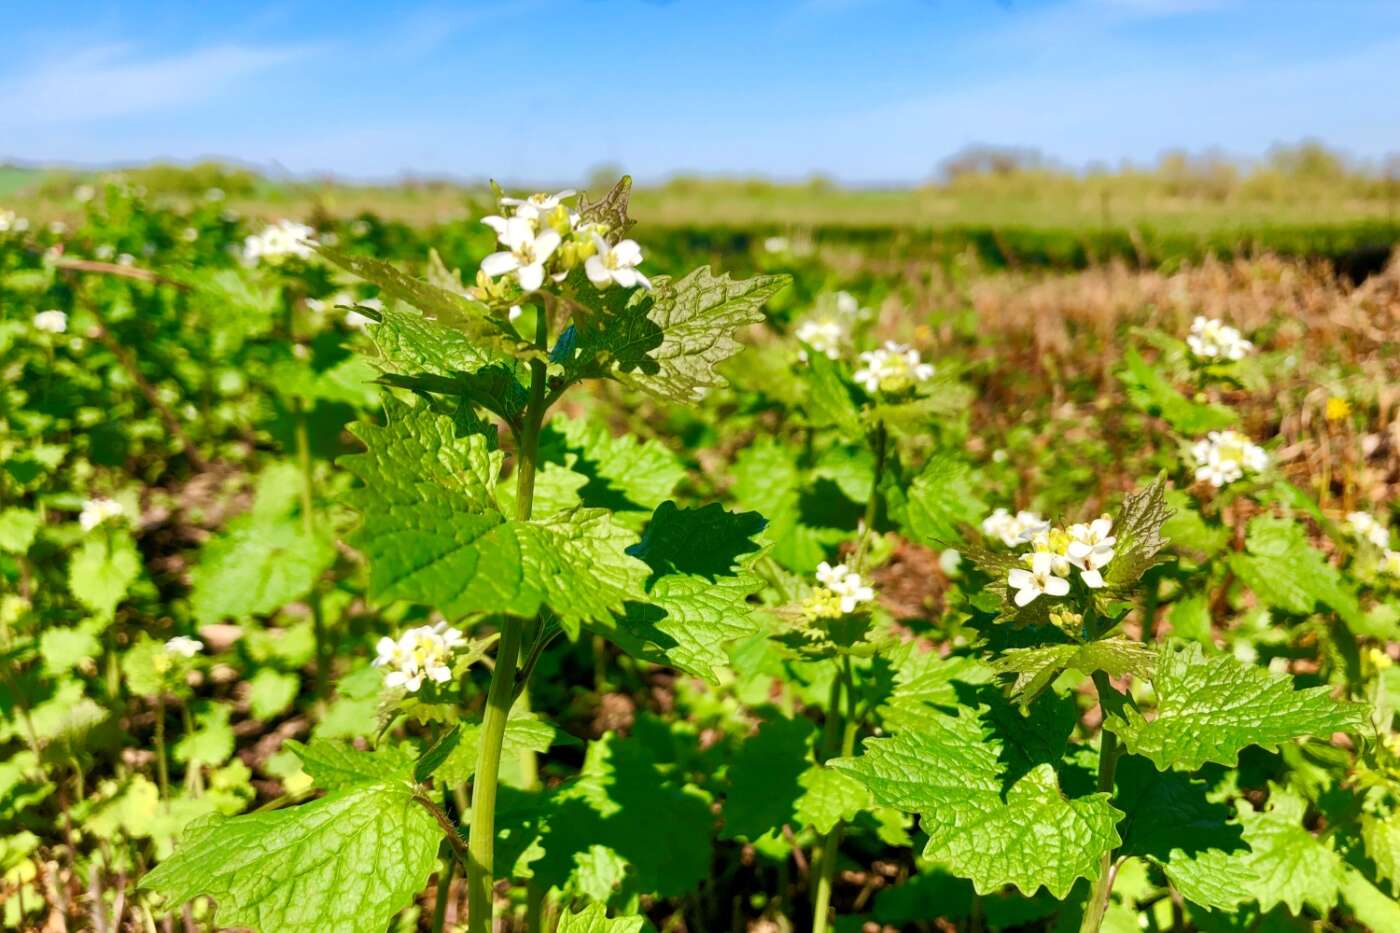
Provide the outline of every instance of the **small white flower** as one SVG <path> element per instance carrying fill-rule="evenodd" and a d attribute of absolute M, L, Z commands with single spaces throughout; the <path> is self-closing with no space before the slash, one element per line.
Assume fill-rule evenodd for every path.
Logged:
<path fill-rule="evenodd" d="M 94 198 L 96 192 L 93 185 L 83 184 L 78 186 L 74 190 L 74 199 L 83 204 L 90 201 Z"/>
<path fill-rule="evenodd" d="M 402 688 L 408 692 L 417 692 L 426 680 L 441 684 L 451 681 L 453 655 L 465 642 L 465 638 L 460 631 L 449 627 L 443 621 L 431 626 L 422 626 L 405 631 L 397 640 L 386 637 L 380 639 L 376 646 L 374 666 L 390 668 L 385 676 L 385 685 L 391 688 Z"/>
<path fill-rule="evenodd" d="M 1066 553 L 1073 559 L 1079 559 L 1094 554 L 1111 553 L 1117 538 L 1110 533 L 1113 525 L 1111 517 L 1104 515 L 1090 523 L 1082 523 L 1071 525 L 1066 531 L 1070 539 Z"/>
<path fill-rule="evenodd" d="M 545 264 L 561 243 L 561 236 L 551 228 L 536 234 L 533 222 L 523 217 L 513 217 L 506 220 L 499 237 L 508 250 L 490 254 L 483 259 L 480 268 L 489 277 L 494 278 L 507 273 L 515 273 L 521 288 L 528 293 L 540 288 L 543 283 L 545 274 Z"/>
<path fill-rule="evenodd" d="M 66 313 L 60 310 L 52 309 L 39 312 L 33 317 L 33 325 L 38 330 L 49 333 L 58 334 L 66 332 L 68 320 Z"/>
<path fill-rule="evenodd" d="M 123 516 L 125 512 L 124 507 L 118 502 L 109 498 L 100 497 L 86 500 L 79 515 L 79 524 L 85 532 L 89 532 L 100 525 L 109 520 Z"/>
<path fill-rule="evenodd" d="M 1243 359 L 1253 347 L 1251 342 L 1243 338 L 1237 329 L 1218 320 L 1197 316 L 1192 323 L 1191 332 L 1187 339 L 1188 345 L 1194 357 L 1202 362 L 1211 362 L 1221 360 L 1237 361 Z"/>
<path fill-rule="evenodd" d="M 940 552 L 938 561 L 940 569 L 946 576 L 953 577 L 958 574 L 962 560 L 960 552 L 952 548 L 947 548 Z"/>
<path fill-rule="evenodd" d="M 29 223 L 27 219 L 16 215 L 14 211 L 10 210 L 0 210 L 0 233 L 12 232 L 21 233 L 28 229 Z"/>
<path fill-rule="evenodd" d="M 1030 569 L 1014 568 L 1008 572 L 1008 584 L 1016 590 L 1014 600 L 1017 606 L 1024 607 L 1041 595 L 1047 595 L 1055 597 L 1067 595 L 1069 591 L 1069 581 L 1053 573 L 1053 561 L 1051 553 L 1037 552 L 1032 555 Z"/>
<path fill-rule="evenodd" d="M 167 652 L 187 658 L 191 658 L 200 652 L 204 647 L 203 643 L 197 639 L 183 635 L 173 637 L 166 642 L 164 647 Z"/>
<path fill-rule="evenodd" d="M 585 271 L 590 281 L 599 289 L 604 289 L 615 283 L 625 288 L 630 288 L 640 285 L 645 288 L 650 288 L 650 282 L 636 267 L 643 259 L 640 247 L 634 240 L 625 239 L 611 245 L 595 232 L 592 236 L 597 252 L 585 261 Z"/>
<path fill-rule="evenodd" d="M 1380 565 L 1381 572 L 1391 576 L 1400 577 L 1400 551 L 1392 550 L 1384 551 Z"/>
<path fill-rule="evenodd" d="M 1257 474 L 1268 468 L 1268 454 L 1244 436 L 1232 430 L 1210 432 L 1206 439 L 1198 441 L 1191 449 L 1191 455 L 1196 464 L 1195 477 L 1197 481 L 1205 481 L 1218 488 L 1242 479 L 1246 471 Z"/>
<path fill-rule="evenodd" d="M 863 604 L 875 600 L 875 593 L 873 588 L 866 584 L 860 574 L 849 570 L 844 563 L 833 566 L 824 561 L 817 568 L 816 577 L 822 585 L 839 599 L 841 612 L 850 613 Z"/>
<path fill-rule="evenodd" d="M 244 261 L 251 265 L 260 262 L 276 266 L 292 257 L 305 260 L 312 256 L 313 250 L 310 241 L 315 232 L 311 227 L 286 219 L 266 227 L 259 233 L 248 236 L 244 241 Z"/>
<path fill-rule="evenodd" d="M 849 335 L 846 325 L 837 317 L 825 317 L 823 318 L 810 318 L 800 323 L 794 332 L 797 339 L 832 360 L 838 359 Z M 802 348 L 799 352 L 800 360 L 807 362 L 807 351 Z"/>
<path fill-rule="evenodd" d="M 536 193 L 522 199 L 507 197 L 500 198 L 500 204 L 504 206 L 513 207 L 515 216 L 534 220 L 550 213 L 564 200 L 573 196 L 576 192 L 572 189 L 564 189 L 552 195 L 545 193 Z"/>
<path fill-rule="evenodd" d="M 1031 541 L 1036 536 L 1049 530 L 1051 524 L 1036 513 L 1026 510 L 1022 510 L 1012 516 L 1006 508 L 998 508 L 984 520 L 981 527 L 985 536 L 999 538 L 1006 547 L 1011 547 Z"/>
<path fill-rule="evenodd" d="M 855 380 L 870 394 L 881 392 L 889 394 L 900 394 L 932 378 L 934 374 L 934 366 L 922 362 L 918 351 L 890 340 L 880 349 L 861 353 L 859 358 L 862 365 L 854 374 Z"/>
<path fill-rule="evenodd" d="M 94 249 L 94 257 L 100 261 L 106 262 L 112 260 L 116 254 L 116 248 L 110 244 L 100 244 Z"/>
<path fill-rule="evenodd" d="M 1362 512 L 1353 512 L 1348 515 L 1347 519 L 1353 534 L 1358 538 L 1371 544 L 1384 551 L 1389 548 L 1390 538 L 1388 529 L 1369 514 Z"/>
<path fill-rule="evenodd" d="M 779 236 L 771 236 L 763 239 L 763 247 L 766 252 L 771 253 L 787 253 L 790 249 L 790 242 L 787 237 Z"/>

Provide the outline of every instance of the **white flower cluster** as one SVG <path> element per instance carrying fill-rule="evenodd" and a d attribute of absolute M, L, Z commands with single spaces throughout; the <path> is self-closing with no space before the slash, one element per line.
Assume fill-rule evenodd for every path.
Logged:
<path fill-rule="evenodd" d="M 164 646 L 166 652 L 175 655 L 186 658 L 191 658 L 200 652 L 204 646 L 200 640 L 186 636 L 175 636 L 167 641 Z"/>
<path fill-rule="evenodd" d="M 843 563 L 833 566 L 824 561 L 819 564 L 815 574 L 819 584 L 805 602 L 803 608 L 805 614 L 812 618 L 835 618 L 852 613 L 862 606 L 875 600 L 875 590 L 867 584 L 859 573 L 852 571 Z"/>
<path fill-rule="evenodd" d="M 932 378 L 934 374 L 934 366 L 923 362 L 917 350 L 890 340 L 882 348 L 861 353 L 859 358 L 862 365 L 854 374 L 855 380 L 870 394 L 878 392 L 893 395 L 903 393 Z"/>
<path fill-rule="evenodd" d="M 1368 513 L 1357 511 L 1347 515 L 1348 524 L 1353 535 L 1359 539 L 1367 542 L 1384 551 L 1389 549 L 1390 541 L 1389 530 L 1372 516 Z"/>
<path fill-rule="evenodd" d="M 981 527 L 985 536 L 999 539 L 1007 548 L 1031 541 L 1035 535 L 1050 530 L 1050 522 L 1044 520 L 1035 512 L 1021 510 L 1013 516 L 1006 508 L 997 508 L 992 514 L 983 520 Z"/>
<path fill-rule="evenodd" d="M 261 263 L 277 265 L 292 257 L 305 260 L 311 257 L 313 251 L 310 240 L 314 235 L 314 229 L 286 218 L 266 227 L 258 234 L 249 235 L 245 240 L 243 254 L 245 262 L 251 265 Z"/>
<path fill-rule="evenodd" d="M 66 333 L 68 321 L 65 311 L 54 309 L 37 312 L 33 319 L 33 326 L 40 331 L 55 334 Z"/>
<path fill-rule="evenodd" d="M 838 291 L 832 301 L 823 302 L 797 326 L 794 333 L 798 340 L 832 360 L 838 359 L 849 342 L 852 327 L 863 315 L 857 299 L 847 291 Z M 806 349 L 801 349 L 798 356 L 804 363 L 808 359 Z"/>
<path fill-rule="evenodd" d="M 1194 357 L 1203 362 L 1213 362 L 1221 360 L 1239 361 L 1253 349 L 1252 343 L 1242 337 L 1239 330 L 1219 320 L 1198 316 L 1193 321 L 1187 343 Z"/>
<path fill-rule="evenodd" d="M 124 507 L 118 502 L 109 498 L 99 497 L 85 501 L 79 516 L 79 524 L 85 532 L 89 532 L 109 520 L 123 516 L 125 512 Z"/>
<path fill-rule="evenodd" d="M 453 675 L 451 664 L 455 651 L 467 642 L 462 633 L 443 622 L 430 626 L 422 626 L 407 630 L 397 640 L 387 637 L 381 638 L 376 647 L 378 654 L 372 665 L 389 668 L 384 680 L 386 687 L 402 688 L 408 692 L 418 692 L 426 679 L 438 684 L 449 682 Z"/>
<path fill-rule="evenodd" d="M 1247 472 L 1258 474 L 1267 469 L 1269 462 L 1267 453 L 1243 435 L 1232 430 L 1210 432 L 1206 439 L 1198 441 L 1191 449 L 1191 455 L 1196 464 L 1195 477 L 1197 481 L 1206 481 L 1218 488 L 1237 481 Z"/>
<path fill-rule="evenodd" d="M 19 233 L 25 232 L 29 226 L 29 221 L 25 218 L 17 216 L 13 210 L 0 210 L 0 233 L 12 232 Z"/>
<path fill-rule="evenodd" d="M 564 202 L 576 193 L 570 189 L 551 194 L 537 193 L 523 199 L 504 197 L 500 199 L 500 214 L 483 218 L 483 222 L 496 232 L 498 243 L 506 249 L 486 255 L 480 266 L 481 273 L 489 280 L 512 273 L 524 293 L 534 292 L 543 286 L 546 274 L 554 281 L 562 281 L 571 269 L 582 263 L 589 281 L 600 290 L 616 284 L 624 288 L 650 287 L 650 281 L 636 268 L 643 259 L 641 248 L 634 240 L 626 239 L 611 244 L 604 236 L 608 231 L 602 224 L 582 224 L 578 213 L 570 209 Z"/>
<path fill-rule="evenodd" d="M 1027 568 L 1014 568 L 1008 572 L 1008 583 L 1015 591 L 1014 602 L 1023 608 L 1039 596 L 1061 597 L 1069 593 L 1071 571 L 1078 568 L 1081 580 L 1088 588 L 1097 589 L 1105 585 L 1101 570 L 1114 558 L 1116 537 L 1111 534 L 1113 521 L 1107 514 L 1091 522 L 1072 525 L 1067 529 L 1053 528 L 1036 532 L 1031 538 L 1032 550 L 1021 557 Z"/>

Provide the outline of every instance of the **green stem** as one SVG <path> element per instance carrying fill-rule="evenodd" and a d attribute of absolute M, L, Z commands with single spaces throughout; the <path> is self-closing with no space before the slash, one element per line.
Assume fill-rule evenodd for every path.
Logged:
<path fill-rule="evenodd" d="M 455 858 L 445 856 L 439 875 L 431 929 L 432 933 L 443 933 L 447 907 L 451 899 L 450 892 L 457 862 Z"/>
<path fill-rule="evenodd" d="M 880 500 L 880 486 L 887 458 L 888 440 L 888 433 L 883 421 L 877 423 L 871 439 L 875 460 L 872 483 L 866 506 L 860 538 L 852 566 L 857 572 L 861 570 L 870 538 L 872 534 Z"/>
<path fill-rule="evenodd" d="M 494 818 L 503 737 L 510 710 L 516 696 L 516 675 L 524 624 L 522 620 L 506 616 L 501 619 L 502 629 L 488 694 L 473 785 L 468 868 L 468 933 L 489 933 L 492 927 L 493 902 Z M 540 358 L 531 360 L 530 396 L 517 445 L 516 502 L 518 519 L 524 521 L 531 516 L 540 429 L 546 408 L 546 363 Z M 537 316 L 536 347 L 542 350 L 546 347 L 549 320 L 543 312 Z"/>
<path fill-rule="evenodd" d="M 1107 851 L 1101 858 L 1098 872 L 1091 889 L 1079 933 L 1098 933 L 1107 909 L 1116 871 L 1112 851 Z M 1106 728 L 1101 730 L 1097 785 L 1097 791 L 1113 795 L 1115 774 L 1119 753 L 1117 735 Z M 1105 673 L 1099 670 L 1092 675 L 1098 695 L 1101 712 L 1107 716 L 1106 700 L 1116 693 L 1111 686 Z"/>
<path fill-rule="evenodd" d="M 156 699 L 154 740 L 157 762 L 157 773 L 161 800 L 169 799 L 169 779 L 165 740 L 165 705 L 163 692 L 158 692 Z"/>
<path fill-rule="evenodd" d="M 844 824 L 838 821 L 823 838 L 820 849 L 820 865 L 813 905 L 813 933 L 826 933 L 830 922 L 830 903 Z M 841 757 L 849 757 L 853 752 L 859 724 L 855 716 L 856 701 L 851 663 L 848 655 L 842 659 L 841 673 L 834 682 L 827 714 L 827 724 L 841 721 L 840 699 L 844 689 L 847 699 L 847 716 L 844 723 L 839 753 Z"/>

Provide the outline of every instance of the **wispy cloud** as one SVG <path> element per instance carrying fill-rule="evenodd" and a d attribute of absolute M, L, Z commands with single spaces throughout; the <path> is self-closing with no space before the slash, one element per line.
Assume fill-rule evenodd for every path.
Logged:
<path fill-rule="evenodd" d="M 166 56 L 142 57 L 129 45 L 97 45 L 50 60 L 32 72 L 0 82 L 0 99 L 7 103 L 0 110 L 0 126 L 8 130 L 89 123 L 101 120 L 167 112 L 206 101 L 253 77 L 303 61 L 320 51 L 317 46 L 304 45 L 253 46 L 228 44 L 201 48 Z"/>

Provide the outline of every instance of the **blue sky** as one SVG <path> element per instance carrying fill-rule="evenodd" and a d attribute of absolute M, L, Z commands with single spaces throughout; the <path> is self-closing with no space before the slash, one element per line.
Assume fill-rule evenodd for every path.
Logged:
<path fill-rule="evenodd" d="M 91 164 L 222 156 L 297 174 L 328 172 L 365 180 L 411 173 L 540 182 L 578 180 L 597 164 L 617 165 L 647 180 L 687 171 L 799 178 L 818 172 L 855 184 L 926 179 L 944 156 L 971 142 L 1032 146 L 1068 163 L 1151 161 L 1164 149 L 1220 147 L 1234 155 L 1256 156 L 1277 142 L 1316 136 L 1358 157 L 1373 159 L 1400 150 L 1400 7 L 1394 0 L 765 0 L 486 0 L 468 3 L 268 2 L 132 3 L 73 0 L 60 4 L 0 4 L 0 33 L 10 38 L 0 69 L 0 159 Z"/>

